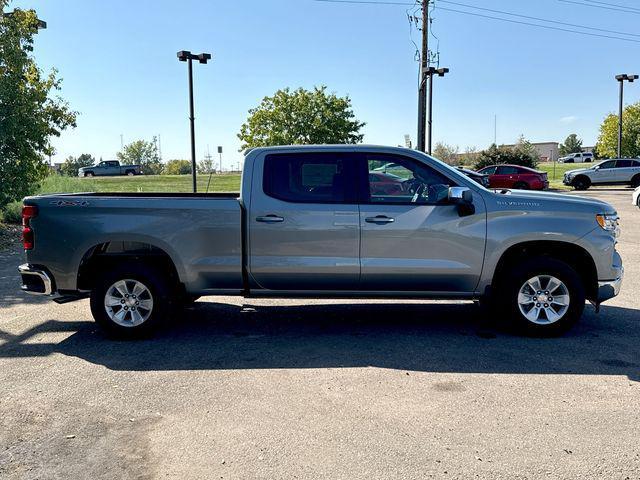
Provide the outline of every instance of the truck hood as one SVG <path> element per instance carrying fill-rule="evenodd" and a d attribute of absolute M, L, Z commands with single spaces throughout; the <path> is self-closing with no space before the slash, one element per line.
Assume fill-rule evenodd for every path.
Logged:
<path fill-rule="evenodd" d="M 551 211 L 569 209 L 579 207 L 586 209 L 590 209 L 595 213 L 615 213 L 615 208 L 607 202 L 587 197 L 549 192 L 538 192 L 519 190 L 496 190 L 498 204 L 506 203 L 508 205 L 529 208 L 533 210 L 540 209 L 545 209 Z"/>

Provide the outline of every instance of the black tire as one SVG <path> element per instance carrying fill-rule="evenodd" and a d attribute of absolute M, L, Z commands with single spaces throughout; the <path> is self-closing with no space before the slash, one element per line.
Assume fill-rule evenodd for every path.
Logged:
<path fill-rule="evenodd" d="M 129 176 L 134 176 L 135 174 L 136 173 L 132 170 L 128 170 L 127 172 L 126 170 L 126 175 Z"/>
<path fill-rule="evenodd" d="M 516 182 L 513 188 L 516 189 L 525 190 L 529 190 L 529 185 L 525 182 Z"/>
<path fill-rule="evenodd" d="M 588 177 L 584 176 L 578 176 L 573 180 L 572 185 L 574 189 L 584 191 L 582 190 L 587 190 L 591 185 L 591 181 Z"/>
<path fill-rule="evenodd" d="M 566 263 L 551 257 L 539 256 L 524 261 L 514 266 L 499 282 L 493 297 L 502 321 L 506 326 L 526 335 L 541 337 L 550 337 L 563 334 L 579 320 L 583 312 L 585 304 L 585 288 L 579 275 Z M 554 277 L 562 282 L 562 286 L 552 290 L 551 294 L 565 289 L 569 297 L 567 308 L 557 307 L 556 313 L 563 313 L 560 318 L 551 322 L 546 313 L 541 313 L 537 323 L 528 319 L 522 311 L 518 301 L 521 291 L 530 279 L 537 277 L 542 278 L 542 283 L 550 277 Z M 544 290 L 546 285 L 542 284 L 542 294 L 546 300 L 549 295 Z M 528 314 L 538 304 L 532 304 Z M 539 304 L 542 309 L 549 304 Z"/>
<path fill-rule="evenodd" d="M 94 173 L 92 172 L 88 172 L 83 175 L 86 177 L 93 177 L 94 175 Z"/>
<path fill-rule="evenodd" d="M 638 174 L 634 176 L 631 181 L 631 186 L 634 188 L 636 188 L 640 186 L 640 174 Z"/>
<path fill-rule="evenodd" d="M 91 293 L 90 301 L 91 311 L 95 321 L 110 337 L 125 339 L 142 338 L 150 336 L 158 330 L 165 322 L 173 306 L 171 300 L 175 296 L 175 292 L 165 275 L 144 264 L 133 264 L 131 265 L 119 265 L 104 274 L 102 278 L 98 279 Z M 152 307 L 147 319 L 137 325 L 126 326 L 118 323 L 112 319 L 105 305 L 105 297 L 115 283 L 123 280 L 132 280 L 140 283 L 147 288 L 150 293 L 152 301 Z M 132 319 L 133 313 L 129 313 L 129 318 Z"/>

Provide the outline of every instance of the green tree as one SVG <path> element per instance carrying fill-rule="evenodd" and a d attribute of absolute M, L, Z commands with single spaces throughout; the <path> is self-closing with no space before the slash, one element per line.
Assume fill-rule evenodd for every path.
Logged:
<path fill-rule="evenodd" d="M 61 166 L 60 169 L 60 174 L 67 176 L 77 176 L 79 168 L 92 166 L 96 163 L 94 157 L 89 154 L 82 154 L 78 157 L 69 156 Z"/>
<path fill-rule="evenodd" d="M 35 35 L 38 30 L 38 20 L 35 11 L 17 9 L 7 15 L 8 0 L 0 0 L 0 207 L 34 192 L 40 181 L 50 172 L 45 159 L 54 153 L 50 138 L 59 135 L 66 127 L 75 127 L 76 115 L 60 97 L 52 95 L 61 89 L 61 82 L 55 69 L 46 74 L 38 67 L 32 54 Z"/>
<path fill-rule="evenodd" d="M 198 162 L 196 167 L 197 173 L 202 174 L 209 174 L 215 171 L 215 165 L 212 157 L 208 156 Z"/>
<path fill-rule="evenodd" d="M 122 151 L 117 153 L 118 160 L 124 165 L 132 165 L 136 164 L 141 166 L 141 171 L 146 175 L 158 175 L 162 173 L 163 165 L 159 157 L 156 140 L 156 137 L 153 137 L 152 141 L 137 140 L 124 146 Z"/>
<path fill-rule="evenodd" d="M 625 158 L 633 158 L 640 157 L 640 101 L 626 107 L 623 111 L 623 135 L 621 149 L 621 156 Z M 598 141 L 596 147 L 597 153 L 600 158 L 617 158 L 618 130 L 618 116 L 610 113 L 604 120 L 600 127 L 600 131 Z"/>
<path fill-rule="evenodd" d="M 531 168 L 535 168 L 539 160 L 539 155 L 532 153 L 532 145 L 525 141 L 519 141 L 514 147 L 502 146 L 497 146 L 493 144 L 486 150 L 481 151 L 474 167 L 477 170 L 491 165 L 502 164 L 512 164 L 519 165 Z"/>
<path fill-rule="evenodd" d="M 241 127 L 238 137 L 242 142 L 241 150 L 261 146 L 297 144 L 350 144 L 362 142 L 364 135 L 359 132 L 365 124 L 355 119 L 350 98 L 327 93 L 325 85 L 310 91 L 302 88 L 292 91 L 288 88 L 276 92 L 273 96 L 264 98 L 259 106 L 250 110 L 248 119 Z"/>
<path fill-rule="evenodd" d="M 459 148 L 442 142 L 437 142 L 433 150 L 433 157 L 434 157 L 450 165 L 455 165 L 459 164 Z"/>
<path fill-rule="evenodd" d="M 173 159 L 173 160 L 168 161 L 163 170 L 163 174 L 168 175 L 184 175 L 191 174 L 191 162 L 188 160 Z"/>
<path fill-rule="evenodd" d="M 578 153 L 582 152 L 582 147 L 583 141 L 574 133 L 568 136 L 565 140 L 564 143 L 559 145 L 559 151 L 560 155 L 564 156 L 573 153 Z"/>

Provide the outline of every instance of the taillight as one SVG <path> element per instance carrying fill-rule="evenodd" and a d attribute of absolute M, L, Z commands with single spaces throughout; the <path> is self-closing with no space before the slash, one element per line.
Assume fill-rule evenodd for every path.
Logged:
<path fill-rule="evenodd" d="M 38 211 L 37 206 L 24 205 L 22 209 L 22 236 L 23 246 L 25 250 L 32 250 L 34 247 L 34 234 L 30 224 L 31 219 L 37 216 Z"/>

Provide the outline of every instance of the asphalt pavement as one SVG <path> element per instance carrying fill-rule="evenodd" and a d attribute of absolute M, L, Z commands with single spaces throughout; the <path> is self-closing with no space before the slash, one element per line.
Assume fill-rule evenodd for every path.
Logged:
<path fill-rule="evenodd" d="M 603 305 L 599 314 L 588 304 L 582 322 L 564 337 L 551 339 L 522 338 L 484 326 L 481 310 L 469 302 L 254 300 L 228 297 L 208 297 L 196 303 L 156 339 L 128 342 L 107 340 L 93 324 L 86 300 L 62 305 L 19 293 L 16 266 L 23 261 L 18 245 L 0 252 L 0 479 L 90 478 L 379 479 L 465 478 L 508 479 L 551 478 L 640 479 L 640 209 L 631 206 L 631 189 L 600 188 L 581 193 L 614 203 L 621 216 L 622 236 L 619 245 L 627 273 L 620 296 Z"/>

